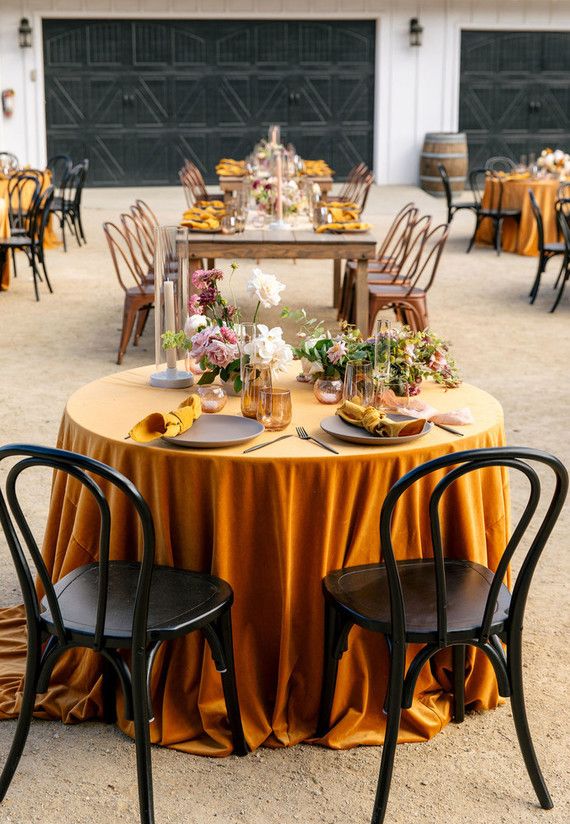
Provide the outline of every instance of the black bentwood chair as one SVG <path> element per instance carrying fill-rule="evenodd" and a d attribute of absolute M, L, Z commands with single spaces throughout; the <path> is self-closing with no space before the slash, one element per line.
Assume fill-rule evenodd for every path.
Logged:
<path fill-rule="evenodd" d="M 537 272 L 529 296 L 531 305 L 535 300 L 539 289 L 541 277 L 545 270 L 548 262 L 552 257 L 560 254 L 564 255 L 566 250 L 565 244 L 561 242 L 545 243 L 544 238 L 544 227 L 541 209 L 532 190 L 530 188 L 528 192 L 537 227 L 538 241 L 539 259 Z"/>
<path fill-rule="evenodd" d="M 385 818 L 402 707 L 411 708 L 416 681 L 424 665 L 440 650 L 453 647 L 456 720 L 462 720 L 465 646 L 470 645 L 484 651 L 493 666 L 501 696 L 511 698 L 511 708 L 523 759 L 542 808 L 550 809 L 553 805 L 537 761 L 528 726 L 524 701 L 522 673 L 522 629 L 526 601 L 534 570 L 563 505 L 568 489 L 568 472 L 556 457 L 533 449 L 508 447 L 465 451 L 443 456 L 417 467 L 394 484 L 381 507 L 380 536 L 383 564 L 357 566 L 332 572 L 323 581 L 326 605 L 325 664 L 318 734 L 322 737 L 328 729 L 339 661 L 347 647 L 348 634 L 354 624 L 385 635 L 390 657 L 390 671 L 386 704 L 386 732 L 371 824 L 382 824 Z M 475 562 L 444 557 L 439 517 L 439 502 L 449 486 L 467 473 L 490 467 L 505 467 L 522 472 L 531 487 L 526 505 L 494 572 Z M 451 467 L 434 488 L 428 503 L 433 557 L 396 562 L 390 527 L 394 508 L 405 491 L 422 478 Z M 541 496 L 541 485 L 533 462 L 547 466 L 555 475 L 555 486 L 549 506 L 530 544 L 511 593 L 503 583 L 510 562 L 535 513 Z M 405 671 L 406 653 L 409 642 L 424 644 Z"/>
<path fill-rule="evenodd" d="M 129 479 L 101 462 L 72 452 L 32 445 L 7 445 L 0 448 L 0 461 L 11 457 L 23 458 L 6 473 L 5 496 L 0 489 L 0 519 L 17 572 L 26 610 L 28 647 L 22 704 L 13 742 L 0 779 L 0 800 L 4 798 L 22 754 L 30 726 L 36 694 L 47 690 L 52 669 L 62 653 L 77 646 L 91 649 L 103 656 L 107 671 L 117 678 L 124 692 L 126 718 L 134 722 L 141 823 L 154 824 L 149 722 L 151 718 L 148 684 L 156 653 L 162 643 L 201 628 L 208 642 L 221 677 L 235 753 L 245 756 L 247 748 L 243 733 L 235 680 L 230 610 L 233 599 L 232 589 L 226 582 L 211 575 L 154 565 L 155 536 L 152 515 L 145 500 Z M 41 466 L 61 471 L 75 479 L 96 500 L 100 518 L 99 561 L 77 568 L 53 584 L 19 502 L 16 487 L 19 476 L 28 468 Z M 104 486 L 114 495 L 117 489 L 126 496 L 140 522 L 142 541 L 139 563 L 112 560 L 111 513 Z M 114 689 L 103 686 L 107 697 L 106 718 L 114 718 Z M 39 602 L 33 578 L 35 570 L 45 594 Z M 30 566 L 15 527 L 19 529 L 36 570 Z M 128 652 L 130 668 L 118 651 Z"/>
<path fill-rule="evenodd" d="M 479 204 L 474 201 L 470 202 L 456 203 L 453 202 L 453 195 L 449 178 L 446 168 L 443 164 L 439 164 L 438 169 L 442 182 L 446 199 L 448 214 L 447 223 L 450 224 L 456 212 L 460 210 L 468 210 L 472 211 L 476 214 L 479 208 Z"/>

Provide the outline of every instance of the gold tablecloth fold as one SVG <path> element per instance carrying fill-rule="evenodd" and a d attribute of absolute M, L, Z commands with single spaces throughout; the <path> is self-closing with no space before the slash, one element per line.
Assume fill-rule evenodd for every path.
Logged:
<path fill-rule="evenodd" d="M 432 385 L 425 389 L 425 400 L 442 410 L 469 405 L 476 419 L 462 439 L 436 428 L 425 437 L 404 447 L 366 447 L 335 441 L 317 427 L 335 409 L 317 403 L 309 386 L 295 383 L 296 364 L 279 383 L 293 390 L 293 426 L 302 425 L 339 449 L 338 457 L 295 437 L 244 456 L 242 446 L 213 450 L 178 449 L 168 445 L 140 445 L 123 439 L 132 423 L 158 407 L 175 409 L 181 398 L 181 391 L 153 389 L 146 383 L 153 367 L 118 373 L 84 386 L 69 399 L 60 430 L 59 445 L 105 461 L 126 474 L 138 486 L 153 511 L 157 532 L 156 562 L 215 573 L 230 582 L 235 592 L 233 619 L 238 688 L 246 737 L 250 745 L 287 746 L 312 738 L 317 721 L 323 661 L 323 617 L 322 576 L 336 568 L 379 560 L 378 529 L 380 505 L 393 482 L 419 463 L 454 450 L 504 445 L 502 408 L 490 395 L 467 385 L 448 392 Z M 222 756 L 232 751 L 220 679 L 199 632 L 161 647 L 155 662 L 151 688 L 155 718 L 151 729 L 152 741 L 192 753 Z M 330 732 L 321 743 L 336 749 L 383 742 L 385 718 L 382 712 L 387 676 L 387 650 L 382 637 L 355 628 L 350 635 L 350 649 L 341 661 Z M 508 486 L 505 472 L 487 468 L 482 475 L 461 479 L 442 506 L 442 522 L 449 553 L 495 567 L 508 532 Z M 94 507 L 77 483 L 60 475 L 55 477 L 43 553 L 54 580 L 97 556 L 97 523 Z M 48 692 L 38 700 L 38 713 L 68 721 L 101 716 L 101 662 L 94 653 L 74 651 L 57 663 Z M 450 656 L 446 651 L 421 673 L 413 707 L 403 712 L 400 742 L 430 739 L 451 719 Z M 436 479 L 420 484 L 397 509 L 394 521 L 395 549 L 402 559 L 428 554 L 429 528 L 423 504 Z M 0 612 L 0 712 L 5 716 L 15 712 L 24 645 L 14 610 Z M 467 706 L 480 710 L 499 703 L 495 678 L 483 654 L 469 650 L 466 686 Z M 136 522 L 121 495 L 112 496 L 112 557 L 134 558 Z M 239 399 L 230 397 L 224 413 L 238 413 Z M 122 729 L 132 733 L 129 723 L 120 722 Z M 257 442 L 275 437 L 267 431 Z"/>

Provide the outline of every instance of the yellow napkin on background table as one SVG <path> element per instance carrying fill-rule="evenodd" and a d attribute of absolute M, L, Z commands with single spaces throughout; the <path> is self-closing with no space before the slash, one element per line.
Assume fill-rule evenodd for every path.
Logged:
<path fill-rule="evenodd" d="M 344 223 L 334 222 L 320 225 L 314 230 L 318 233 L 333 232 L 343 232 L 366 231 L 371 228 L 371 224 L 354 221 L 355 222 L 342 222 Z"/>
<path fill-rule="evenodd" d="M 225 205 L 223 201 L 219 200 L 201 200 L 196 202 L 194 208 L 203 209 L 203 210 L 216 212 L 221 211 L 225 211 Z"/>
<path fill-rule="evenodd" d="M 356 210 L 359 214 L 361 210 L 357 203 L 350 201 L 339 201 L 331 200 L 329 201 L 325 201 L 323 205 L 325 205 L 330 209 L 337 208 L 345 210 Z"/>
<path fill-rule="evenodd" d="M 129 436 L 138 443 L 147 443 L 162 436 L 173 437 L 187 431 L 201 415 L 201 402 L 198 395 L 190 395 L 176 410 L 166 413 L 155 412 L 150 414 L 134 426 L 129 432 Z"/>
<path fill-rule="evenodd" d="M 365 407 L 349 401 L 345 401 L 337 408 L 336 412 L 345 422 L 359 427 L 378 437 L 400 437 L 418 434 L 423 430 L 426 420 L 420 418 L 410 421 L 394 421 L 374 407 L 370 406 Z"/>
<path fill-rule="evenodd" d="M 359 210 L 340 207 L 331 207 L 329 203 L 327 206 L 328 210 L 331 215 L 333 223 L 345 223 L 358 221 L 359 215 Z"/>

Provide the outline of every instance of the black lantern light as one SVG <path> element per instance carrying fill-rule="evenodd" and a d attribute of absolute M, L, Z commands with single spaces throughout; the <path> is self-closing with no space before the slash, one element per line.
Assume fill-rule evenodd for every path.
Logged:
<path fill-rule="evenodd" d="M 32 29 L 28 18 L 23 17 L 20 21 L 18 30 L 19 48 L 32 48 Z"/>
<path fill-rule="evenodd" d="M 418 18 L 410 18 L 409 34 L 409 38 L 410 46 L 418 47 L 422 45 L 422 39 L 423 27 L 421 26 Z"/>

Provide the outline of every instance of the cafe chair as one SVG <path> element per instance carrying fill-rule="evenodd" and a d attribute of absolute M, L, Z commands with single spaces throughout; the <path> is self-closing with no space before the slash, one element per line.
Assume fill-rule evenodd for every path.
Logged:
<path fill-rule="evenodd" d="M 398 274 L 406 258 L 408 252 L 412 230 L 416 223 L 419 210 L 413 203 L 407 203 L 396 215 L 376 253 L 376 257 L 368 262 L 368 274 L 378 274 L 383 273 L 387 275 Z M 354 303 L 354 290 L 357 262 L 353 260 L 347 260 L 341 290 L 338 313 L 338 320 L 346 320 L 353 323 Z"/>
<path fill-rule="evenodd" d="M 361 180 L 369 173 L 369 170 L 365 163 L 361 162 L 352 168 L 349 172 L 346 180 L 343 184 L 338 194 L 333 196 L 334 201 L 352 202 L 354 201 L 354 197 Z"/>
<path fill-rule="evenodd" d="M 559 184 L 557 191 L 557 199 L 559 200 L 570 199 L 570 181 L 564 181 Z"/>
<path fill-rule="evenodd" d="M 496 156 L 488 159 L 485 164 L 485 169 L 492 172 L 502 172 L 508 174 L 515 171 L 516 167 L 516 163 L 512 159 L 505 156 Z"/>
<path fill-rule="evenodd" d="M 67 245 L 65 231 L 66 226 L 75 237 L 79 247 L 86 242 L 85 234 L 83 228 L 81 213 L 82 194 L 85 183 L 88 166 L 88 161 L 84 160 L 73 167 L 63 181 L 61 195 L 54 198 L 52 210 L 58 216 L 64 250 L 67 251 Z"/>
<path fill-rule="evenodd" d="M 493 667 L 501 697 L 510 697 L 513 718 L 525 765 L 541 806 L 546 810 L 554 807 L 534 751 L 527 720 L 523 689 L 522 634 L 525 605 L 534 570 L 562 508 L 568 489 L 568 472 L 555 456 L 529 448 L 508 447 L 470 450 L 448 454 L 414 468 L 393 485 L 381 508 L 379 554 L 384 562 L 344 568 L 328 574 L 323 581 L 325 601 L 325 664 L 317 735 L 322 738 L 329 729 L 338 665 L 348 646 L 349 632 L 354 625 L 384 635 L 391 663 L 386 698 L 386 728 L 371 824 L 382 824 L 385 818 L 402 709 L 411 708 L 415 686 L 422 669 L 438 651 L 451 647 L 453 652 L 456 704 L 462 714 L 465 646 L 472 646 L 484 652 Z M 528 501 L 495 570 L 462 558 L 458 535 L 453 546 L 443 546 L 440 522 L 440 503 L 447 490 L 465 475 L 491 467 L 504 467 L 521 473 L 529 483 Z M 429 483 L 432 491 L 426 506 L 431 528 L 431 547 L 417 547 L 422 557 L 415 560 L 396 561 L 391 524 L 393 513 L 404 492 L 418 482 Z M 535 465 L 550 470 L 555 480 L 552 496 L 536 532 L 529 533 L 530 544 L 511 592 L 504 583 L 512 557 L 530 525 L 543 493 Z M 408 644 L 422 644 L 406 669 L 406 656 Z"/>
<path fill-rule="evenodd" d="M 53 188 L 49 187 L 43 195 L 39 196 L 39 182 L 33 176 L 27 176 L 10 182 L 9 193 L 10 213 L 15 225 L 9 237 L 0 239 L 0 268 L 11 253 L 15 271 L 15 251 L 24 252 L 31 267 L 36 301 L 40 299 L 38 283 L 43 280 L 38 267 L 38 261 L 42 266 L 49 292 L 53 292 L 45 264 L 43 244 L 45 231 L 49 217 L 53 195 Z"/>
<path fill-rule="evenodd" d="M 66 154 L 59 154 L 48 158 L 47 167 L 51 174 L 51 182 L 58 196 L 62 196 L 62 190 L 65 179 L 71 170 L 73 166 L 72 158 Z"/>
<path fill-rule="evenodd" d="M 469 210 L 477 213 L 479 206 L 475 201 L 454 203 L 450 180 L 444 164 L 438 164 L 438 169 L 442 182 L 446 199 L 448 213 L 447 222 L 450 224 L 456 212 L 462 210 Z"/>
<path fill-rule="evenodd" d="M 449 224 L 440 224 L 427 232 L 418 242 L 416 257 L 411 260 L 413 275 L 407 278 L 389 283 L 369 279 L 368 289 L 369 303 L 368 334 L 373 335 L 375 318 L 380 311 L 391 308 L 395 311 L 397 319 L 407 324 L 414 331 L 421 331 L 429 326 L 429 318 L 427 304 L 427 294 L 433 285 L 441 258 L 449 233 Z"/>
<path fill-rule="evenodd" d="M 65 651 L 79 647 L 99 653 L 106 667 L 123 689 L 126 719 L 133 721 L 141 824 L 153 824 L 154 818 L 149 724 L 153 717 L 148 686 L 156 653 L 163 643 L 201 629 L 221 677 L 235 753 L 242 755 L 248 753 L 242 727 L 235 677 L 231 625 L 232 589 L 228 583 L 211 575 L 154 564 L 155 534 L 152 513 L 138 490 L 128 478 L 103 463 L 69 451 L 29 445 L 7 445 L 0 448 L 0 459 L 21 458 L 5 475 L 5 496 L 0 488 L 0 519 L 18 576 L 25 605 L 28 643 L 22 702 L 13 742 L 0 777 L 0 801 L 5 797 L 21 757 L 29 731 L 36 695 L 47 690 L 54 665 Z M 18 478 L 31 467 L 45 467 L 68 475 L 66 482 L 92 497 L 98 511 L 100 527 L 97 561 L 74 569 L 54 583 L 20 505 L 17 489 Z M 116 546 L 121 530 L 113 530 L 109 499 L 122 493 L 141 529 L 138 547 Z M 138 562 L 114 560 L 114 555 L 137 555 Z M 114 689 L 103 689 L 108 701 L 114 708 Z M 36 576 L 45 595 L 39 600 L 35 584 Z M 18 530 L 31 559 L 29 563 Z"/>
<path fill-rule="evenodd" d="M 151 277 L 145 262 L 145 257 L 136 235 L 127 228 L 121 228 L 110 222 L 104 222 L 103 228 L 118 281 L 124 292 L 123 317 L 121 334 L 116 363 L 121 364 L 131 335 L 135 329 L 133 345 L 137 345 L 154 302 L 154 279 Z"/>
<path fill-rule="evenodd" d="M 494 226 L 494 245 L 498 256 L 501 250 L 503 224 L 505 219 L 510 219 L 520 222 L 521 209 L 511 209 L 503 207 L 503 200 L 504 186 L 502 178 L 495 173 L 484 169 L 473 169 L 469 175 L 469 181 L 475 201 L 478 205 L 474 232 L 467 249 L 467 254 L 471 251 L 479 228 L 483 220 L 491 220 Z M 482 205 L 486 179 L 490 177 L 490 194 L 488 204 Z"/>
<path fill-rule="evenodd" d="M 544 225 L 541 210 L 533 191 L 529 188 L 528 192 L 533 213 L 536 221 L 538 241 L 539 259 L 537 272 L 529 296 L 531 305 L 533 304 L 538 293 L 541 277 L 549 260 L 560 254 L 565 255 L 566 247 L 563 242 L 544 243 Z"/>
<path fill-rule="evenodd" d="M 550 312 L 553 313 L 556 309 L 563 295 L 567 281 L 570 277 L 570 198 L 556 201 L 556 208 L 557 222 L 563 239 L 564 247 L 564 256 L 563 263 L 555 284 L 555 288 L 558 288 L 558 293 Z"/>

